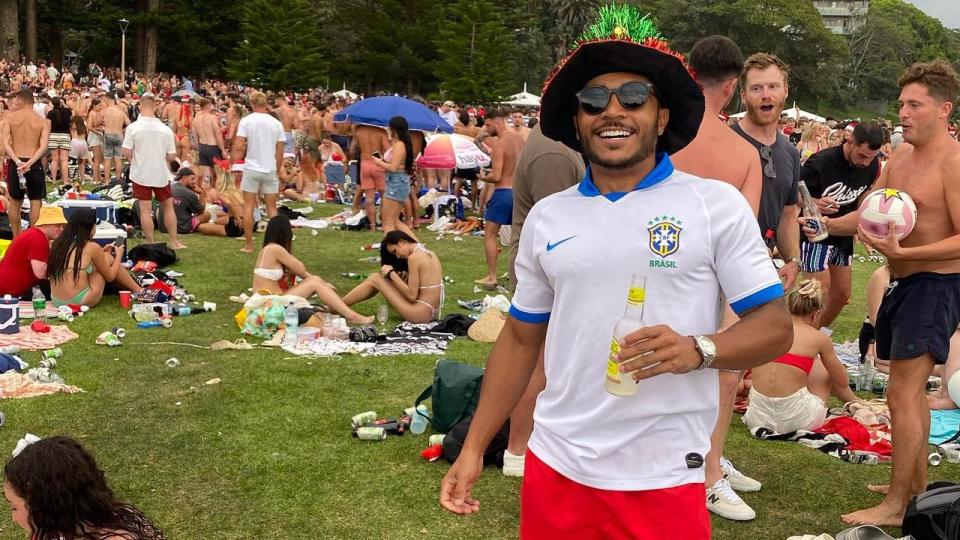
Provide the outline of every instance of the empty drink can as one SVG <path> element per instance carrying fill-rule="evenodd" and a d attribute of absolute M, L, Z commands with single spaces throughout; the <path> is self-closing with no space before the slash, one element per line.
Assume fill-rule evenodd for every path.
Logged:
<path fill-rule="evenodd" d="M 55 348 L 42 351 L 42 358 L 47 360 L 54 359 L 62 358 L 63 352 L 61 348 L 57 347 Z"/>
<path fill-rule="evenodd" d="M 355 430 L 354 435 L 362 440 L 384 440 L 387 434 L 385 429 L 381 427 L 360 427 Z"/>
<path fill-rule="evenodd" d="M 180 361 L 176 358 L 172 357 L 166 361 L 166 365 L 171 368 L 177 367 L 180 365 Z"/>
<path fill-rule="evenodd" d="M 112 329 L 112 333 L 117 337 L 122 339 L 126 337 L 126 332 L 124 328 L 118 327 L 116 327 Z"/>
<path fill-rule="evenodd" d="M 377 417 L 376 411 L 368 411 L 366 412 L 360 413 L 352 417 L 351 422 L 353 428 L 358 428 L 362 426 L 367 423 L 375 421 Z"/>
<path fill-rule="evenodd" d="M 174 325 L 173 324 L 172 318 L 168 317 L 165 317 L 161 319 L 161 326 L 165 328 L 170 328 Z"/>
<path fill-rule="evenodd" d="M 442 444 L 446 435 L 442 434 L 434 434 L 429 436 L 428 443 L 429 446 L 433 446 L 438 444 Z"/>

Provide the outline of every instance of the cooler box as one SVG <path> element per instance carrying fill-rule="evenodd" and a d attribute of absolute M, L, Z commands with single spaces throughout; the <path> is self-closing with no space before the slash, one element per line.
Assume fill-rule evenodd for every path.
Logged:
<path fill-rule="evenodd" d="M 55 203 L 63 208 L 64 214 L 68 220 L 73 211 L 79 208 L 90 208 L 94 209 L 99 220 L 117 224 L 117 210 L 119 205 L 116 201 L 108 200 L 63 199 Z"/>
<path fill-rule="evenodd" d="M 98 227 L 92 240 L 101 246 L 106 246 L 114 242 L 116 238 L 120 237 L 123 239 L 122 244 L 124 249 L 123 260 L 127 261 L 127 235 L 125 231 L 121 229 L 105 228 Z"/>

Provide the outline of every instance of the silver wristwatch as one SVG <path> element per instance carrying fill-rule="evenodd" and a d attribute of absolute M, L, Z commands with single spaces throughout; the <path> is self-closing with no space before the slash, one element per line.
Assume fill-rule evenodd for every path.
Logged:
<path fill-rule="evenodd" d="M 697 349 L 702 359 L 701 363 L 695 370 L 703 370 L 711 366 L 711 364 L 716 360 L 716 347 L 713 341 L 706 336 L 700 335 L 693 338 Z"/>

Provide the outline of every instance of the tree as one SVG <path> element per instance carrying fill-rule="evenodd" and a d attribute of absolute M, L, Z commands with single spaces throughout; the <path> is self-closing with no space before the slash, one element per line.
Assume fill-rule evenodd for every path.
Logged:
<path fill-rule="evenodd" d="M 446 20 L 442 22 L 436 43 L 439 59 L 436 64 L 435 72 L 445 96 L 458 101 L 474 103 L 492 103 L 511 91 L 510 63 L 515 45 L 513 32 L 507 29 L 491 0 L 458 0 L 448 7 Z"/>
<path fill-rule="evenodd" d="M 20 55 L 19 26 L 18 0 L 0 0 L 0 58 L 19 59 Z"/>
<path fill-rule="evenodd" d="M 37 46 L 37 0 L 24 0 L 24 7 L 26 56 L 29 61 L 36 61 L 38 49 Z"/>
<path fill-rule="evenodd" d="M 308 0 L 246 0 L 240 9 L 242 39 L 227 64 L 227 74 L 231 77 L 246 83 L 271 89 L 302 90 L 317 86 L 323 79 L 326 63 L 321 55 L 322 39 L 316 23 L 317 14 Z"/>

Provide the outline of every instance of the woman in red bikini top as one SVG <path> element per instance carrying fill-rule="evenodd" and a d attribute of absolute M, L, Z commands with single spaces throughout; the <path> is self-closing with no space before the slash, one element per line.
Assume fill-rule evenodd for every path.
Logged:
<path fill-rule="evenodd" d="M 766 397 L 775 398 L 789 397 L 805 386 L 813 394 L 821 398 L 825 404 L 832 394 L 845 402 L 858 400 L 849 387 L 847 371 L 837 357 L 831 338 L 818 330 L 818 322 L 823 302 L 823 293 L 820 282 L 816 280 L 805 280 L 797 284 L 787 295 L 788 306 L 793 318 L 794 340 L 789 352 L 771 362 L 752 370 L 753 389 Z"/>

